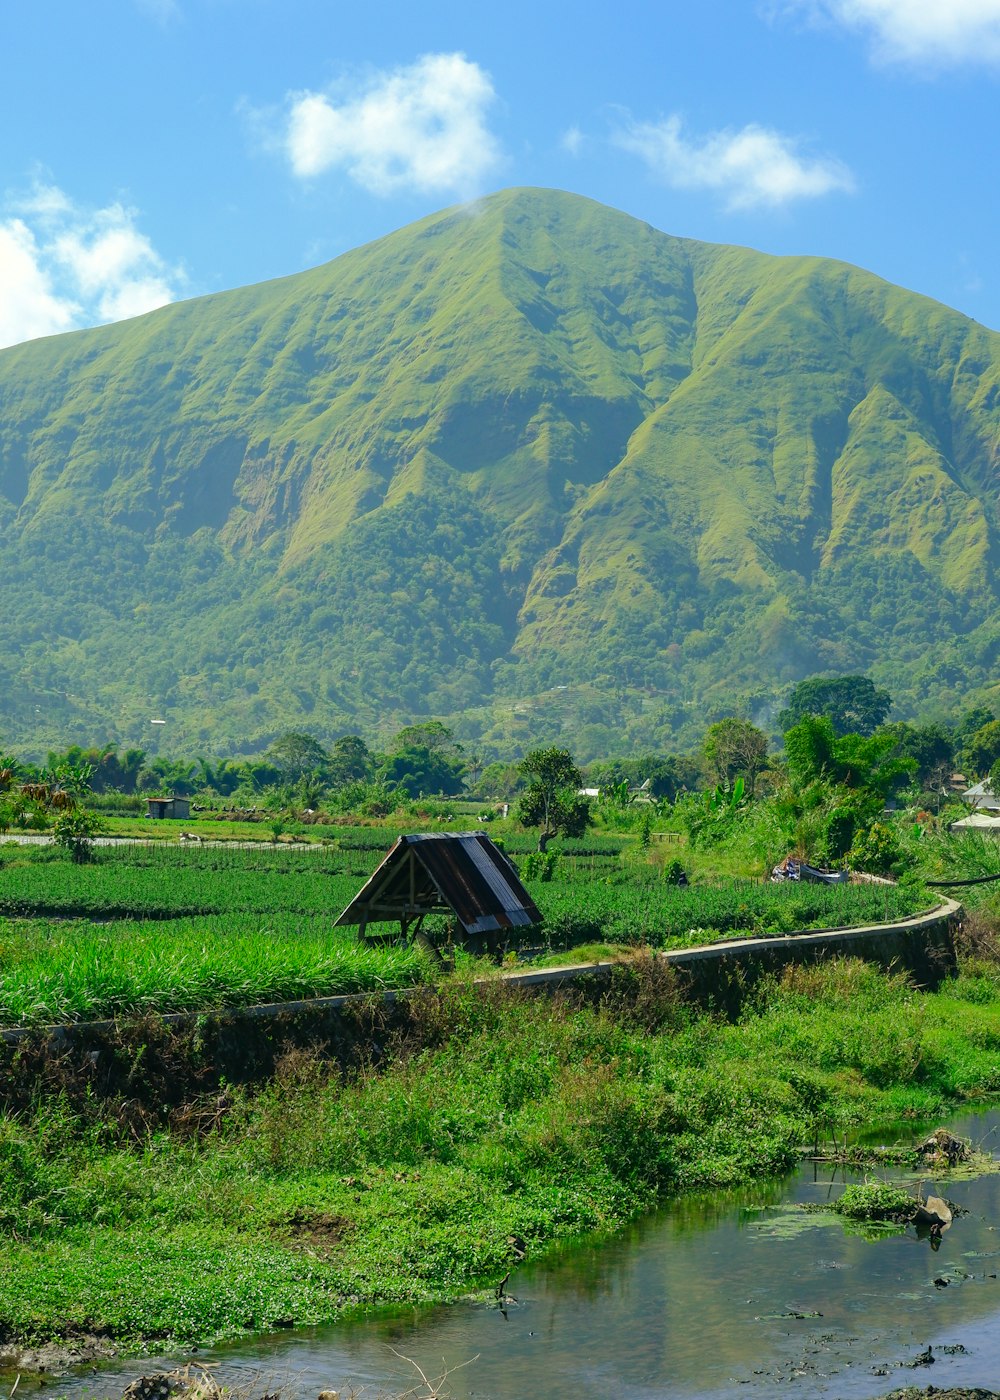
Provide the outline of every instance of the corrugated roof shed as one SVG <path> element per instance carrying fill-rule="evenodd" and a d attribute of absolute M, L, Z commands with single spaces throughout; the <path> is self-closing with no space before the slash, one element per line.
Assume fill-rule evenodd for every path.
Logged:
<path fill-rule="evenodd" d="M 409 920 L 431 912 L 452 912 L 468 934 L 483 934 L 538 923 L 542 918 L 511 862 L 484 832 L 464 833 L 431 833 L 400 836 L 370 880 L 336 920 L 337 927 L 400 920 L 405 928 Z"/>

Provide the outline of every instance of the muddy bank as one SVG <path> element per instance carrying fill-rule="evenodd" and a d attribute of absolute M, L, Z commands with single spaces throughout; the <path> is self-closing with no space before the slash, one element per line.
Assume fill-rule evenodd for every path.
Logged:
<path fill-rule="evenodd" d="M 923 1389 L 909 1387 L 894 1391 L 884 1397 L 883 1400 L 924 1400 L 933 1396 L 933 1400 L 1000 1400 L 1000 1393 L 979 1388 L 941 1389 L 931 1386 Z"/>
<path fill-rule="evenodd" d="M 83 1334 L 74 1337 L 35 1345 L 16 1343 L 0 1343 L 0 1372 L 19 1373 L 42 1377 L 60 1376 L 75 1368 L 113 1359 L 119 1354 L 118 1346 L 113 1339 L 95 1334 Z"/>

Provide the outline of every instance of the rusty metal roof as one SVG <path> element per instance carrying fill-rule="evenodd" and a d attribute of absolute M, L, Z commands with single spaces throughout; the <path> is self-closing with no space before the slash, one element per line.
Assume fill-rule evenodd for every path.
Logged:
<path fill-rule="evenodd" d="M 337 927 L 400 919 L 437 911 L 452 912 L 469 934 L 492 932 L 540 922 L 541 916 L 511 862 L 484 832 L 464 833 L 432 833 L 401 836 L 363 888 L 336 920 Z"/>

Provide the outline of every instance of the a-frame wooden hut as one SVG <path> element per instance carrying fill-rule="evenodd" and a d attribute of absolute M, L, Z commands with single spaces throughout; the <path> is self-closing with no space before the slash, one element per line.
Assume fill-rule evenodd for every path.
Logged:
<path fill-rule="evenodd" d="M 427 913 L 452 913 L 462 931 L 466 945 L 478 951 L 498 949 L 509 929 L 540 923 L 541 916 L 508 857 L 482 832 L 459 834 L 437 833 L 401 835 L 365 886 L 337 919 L 336 926 L 358 925 L 360 939 L 366 937 L 369 924 L 399 921 L 401 937 L 420 938 L 421 925 Z"/>

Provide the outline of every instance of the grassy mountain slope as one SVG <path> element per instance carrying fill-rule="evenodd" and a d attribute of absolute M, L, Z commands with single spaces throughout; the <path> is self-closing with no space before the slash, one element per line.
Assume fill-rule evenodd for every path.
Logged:
<path fill-rule="evenodd" d="M 326 734 L 424 713 L 469 714 L 468 729 L 490 727 L 506 699 L 568 686 L 563 725 L 596 724 L 621 744 L 675 730 L 684 706 L 722 705 L 736 692 L 766 698 L 786 682 L 816 669 L 870 669 L 912 706 L 988 684 L 1000 633 L 994 622 L 1000 401 L 1000 337 L 947 309 L 845 265 L 679 241 L 592 201 L 550 191 L 516 190 L 437 215 L 307 273 L 166 308 L 132 321 L 0 351 L 0 576 L 7 604 L 0 619 L 0 733 L 40 745 L 69 737 L 143 739 L 151 713 L 170 719 L 172 745 L 240 747 L 295 725 Z M 625 683 L 635 715 L 615 713 Z"/>

